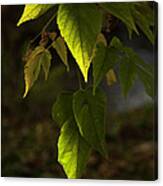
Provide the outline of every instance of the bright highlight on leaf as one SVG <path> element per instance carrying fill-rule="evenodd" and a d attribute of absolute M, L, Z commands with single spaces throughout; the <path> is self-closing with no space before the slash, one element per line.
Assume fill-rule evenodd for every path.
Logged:
<path fill-rule="evenodd" d="M 56 102 L 53 106 L 52 113 L 53 119 L 56 120 L 61 127 L 61 133 L 59 137 L 58 144 L 58 161 L 61 163 L 68 178 L 79 178 L 81 175 L 86 165 L 87 160 L 90 153 L 90 147 L 80 134 L 76 123 L 73 116 L 72 105 L 72 94 L 68 93 L 62 93 L 58 98 Z"/>
<path fill-rule="evenodd" d="M 95 4 L 64 4 L 59 6 L 57 21 L 61 34 L 66 42 L 81 71 L 83 75 L 85 82 L 87 82 L 88 78 L 88 71 L 91 63 L 93 52 L 93 50 L 95 46 L 97 35 L 100 33 L 102 25 L 102 16 L 100 12 L 98 10 Z"/>
<path fill-rule="evenodd" d="M 26 97 L 27 94 L 29 90 L 30 90 L 34 83 L 38 78 L 40 71 L 41 67 L 41 65 L 43 69 L 45 74 L 45 79 L 47 79 L 50 67 L 51 61 L 51 55 L 49 51 L 43 47 L 41 46 L 39 46 L 35 48 L 29 56 L 24 68 L 24 72 L 25 86 L 25 92 L 23 97 Z"/>
<path fill-rule="evenodd" d="M 74 123 L 74 120 L 70 120 L 66 121 L 61 129 L 61 135 L 59 136 L 58 147 L 59 152 L 58 156 L 58 160 L 62 165 L 63 166 L 66 173 L 67 177 L 72 179 L 75 178 L 80 178 L 81 175 L 85 167 L 90 151 L 90 147 L 86 142 L 81 136 L 76 125 L 76 123 Z"/>
<path fill-rule="evenodd" d="M 17 24 L 17 26 L 19 26 L 23 23 L 27 21 L 35 19 L 39 17 L 45 13 L 49 9 L 53 6 L 55 5 L 45 4 L 27 4 L 27 6 L 26 4 L 22 15 L 20 19 Z"/>

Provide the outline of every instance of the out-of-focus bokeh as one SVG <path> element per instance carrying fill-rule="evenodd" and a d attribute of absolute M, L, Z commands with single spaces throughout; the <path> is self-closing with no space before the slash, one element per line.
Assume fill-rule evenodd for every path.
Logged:
<path fill-rule="evenodd" d="M 59 129 L 56 123 L 51 119 L 51 110 L 52 106 L 60 92 L 66 90 L 72 91 L 78 89 L 77 72 L 76 70 L 77 66 L 69 55 L 71 71 L 67 73 L 65 68 L 56 53 L 52 50 L 53 56 L 52 65 L 49 76 L 47 81 L 45 81 L 42 73 L 39 79 L 32 88 L 27 98 L 23 99 L 24 87 L 23 71 L 24 63 L 22 59 L 28 42 L 36 36 L 41 30 L 53 12 L 51 11 L 37 20 L 28 22 L 19 27 L 15 26 L 22 13 L 24 6 L 4 6 L 1 7 L 1 55 L 2 102 L 1 104 L 2 112 L 1 128 L 2 134 L 2 160 L 2 176 L 9 177 L 33 177 L 62 178 L 66 177 L 61 166 L 57 161 L 57 140 L 59 133 Z M 82 178 L 104 179 L 155 180 L 157 171 L 157 136 L 156 138 L 157 118 L 153 100 L 147 96 L 142 85 L 138 80 L 125 100 L 122 96 L 119 83 L 113 85 L 108 87 L 105 80 L 102 85 L 108 97 L 108 103 L 106 123 L 106 137 L 108 156 L 108 160 L 104 159 L 101 155 L 94 151 L 91 155 Z M 115 34 L 121 38 L 127 45 L 135 49 L 146 62 L 157 65 L 154 56 L 158 51 L 153 51 L 153 47 L 141 32 L 140 38 L 134 34 L 132 40 L 129 40 L 127 31 L 124 25 L 119 22 L 112 34 L 108 33 L 108 38 Z M 56 29 L 55 21 L 50 28 L 51 32 Z"/>

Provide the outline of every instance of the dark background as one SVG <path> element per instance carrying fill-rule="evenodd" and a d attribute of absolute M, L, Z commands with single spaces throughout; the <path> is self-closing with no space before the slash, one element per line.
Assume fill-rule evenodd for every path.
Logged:
<path fill-rule="evenodd" d="M 52 65 L 47 82 L 43 80 L 43 74 L 40 75 L 39 79 L 32 88 L 27 98 L 23 99 L 24 87 L 23 71 L 24 63 L 22 59 L 28 42 L 36 36 L 40 32 L 44 25 L 52 14 L 52 10 L 42 17 L 37 20 L 28 22 L 17 28 L 16 24 L 21 15 L 23 10 L 23 6 L 1 6 L 1 63 L 1 75 L 2 93 L 1 102 L 2 117 L 1 121 L 2 125 L 1 129 L 2 133 L 2 146 L 1 150 L 2 158 L 2 176 L 9 177 L 31 177 L 62 178 L 66 177 L 62 168 L 57 161 L 57 140 L 59 133 L 59 129 L 51 117 L 51 110 L 52 106 L 60 92 L 64 90 L 74 90 L 78 89 L 77 70 L 73 70 L 76 65 L 73 61 L 71 54 L 69 60 L 71 70 L 68 74 L 64 66 L 55 52 L 51 51 L 53 55 Z M 104 79 L 102 86 L 108 96 L 108 104 L 106 125 L 107 133 L 106 137 L 109 160 L 106 160 L 96 152 L 92 152 L 85 171 L 82 178 L 103 179 L 119 179 L 154 180 L 157 176 L 157 164 L 155 160 L 157 160 L 157 115 L 153 101 L 145 92 L 141 83 L 137 81 L 126 99 L 122 97 L 119 82 L 109 87 Z M 125 44 L 134 48 L 145 61 L 145 62 L 153 64 L 157 72 L 157 49 L 153 50 L 153 47 L 142 33 L 138 37 L 134 34 L 132 40 L 128 40 L 128 33 L 126 27 L 119 21 L 111 33 L 104 33 L 108 40 L 114 35 L 118 35 Z M 55 21 L 50 27 L 51 32 L 56 29 Z"/>

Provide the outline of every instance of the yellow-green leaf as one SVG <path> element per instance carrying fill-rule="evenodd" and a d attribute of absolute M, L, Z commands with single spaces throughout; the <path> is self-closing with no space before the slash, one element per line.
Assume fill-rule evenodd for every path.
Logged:
<path fill-rule="evenodd" d="M 102 27 L 102 15 L 95 4 L 63 4 L 59 6 L 58 12 L 57 21 L 61 34 L 66 42 L 81 71 L 83 75 L 85 82 L 87 82 L 88 78 L 88 71 L 91 63 L 93 52 L 94 47 L 95 47 L 97 36 L 100 32 Z"/>
<path fill-rule="evenodd" d="M 47 78 L 50 66 L 51 56 L 50 52 L 43 47 L 41 46 L 37 46 L 32 52 L 28 58 L 27 63 L 25 65 L 24 70 L 25 88 L 25 92 L 23 97 L 26 97 L 27 94 L 29 90 L 30 90 L 34 83 L 38 78 L 40 72 L 41 66 L 42 66 L 45 73 L 45 78 Z"/>
<path fill-rule="evenodd" d="M 53 105 L 52 114 L 53 119 L 58 123 L 61 128 L 61 131 L 58 142 L 58 159 L 59 163 L 63 166 L 65 172 L 68 178 L 74 179 L 75 178 L 80 178 L 85 168 L 88 158 L 90 154 L 91 147 L 90 146 L 80 134 L 78 127 L 73 116 L 72 103 L 72 94 L 70 93 L 62 93 L 57 99 L 56 103 Z"/>
<path fill-rule="evenodd" d="M 108 84 L 110 86 L 117 82 L 116 74 L 115 73 L 113 69 L 110 69 L 106 74 L 107 85 Z"/>
<path fill-rule="evenodd" d="M 45 4 L 27 4 L 27 6 L 26 4 L 22 15 L 17 24 L 17 26 L 19 26 L 23 23 L 27 21 L 35 19 L 39 17 L 44 14 L 47 10 L 53 6 L 55 5 Z"/>
<path fill-rule="evenodd" d="M 76 178 L 80 178 L 80 177 L 83 172 L 87 162 L 90 152 L 90 146 L 83 138 L 80 134 L 76 125 L 75 121 L 73 119 L 71 120 L 67 120 L 64 124 L 61 129 L 61 133 L 59 137 L 58 144 L 58 160 L 61 164 L 62 165 L 67 176 L 67 177 L 72 179 Z"/>
<path fill-rule="evenodd" d="M 56 50 L 61 59 L 67 68 L 67 71 L 69 71 L 69 67 L 67 57 L 67 49 L 64 41 L 63 38 L 59 37 L 58 37 L 54 43 L 52 45 Z"/>
<path fill-rule="evenodd" d="M 47 80 L 49 72 L 49 71 L 51 64 L 51 57 L 52 59 L 50 52 L 47 50 L 45 50 L 40 58 L 40 62 L 44 71 L 45 75 L 45 80 Z"/>
<path fill-rule="evenodd" d="M 107 46 L 107 42 L 105 37 L 101 32 L 97 37 L 97 39 L 96 44 L 100 44 L 101 43 L 106 47 Z"/>

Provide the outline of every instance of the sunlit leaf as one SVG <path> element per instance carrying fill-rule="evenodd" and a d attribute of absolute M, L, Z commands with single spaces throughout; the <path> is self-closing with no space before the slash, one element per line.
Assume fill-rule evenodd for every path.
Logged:
<path fill-rule="evenodd" d="M 90 153 L 90 147 L 87 143 L 81 136 L 74 120 L 69 120 L 65 122 L 61 129 L 61 133 L 59 137 L 58 146 L 58 160 L 64 168 L 65 172 L 69 179 L 70 178 L 79 178 L 81 175 L 84 169 Z"/>
<path fill-rule="evenodd" d="M 39 17 L 45 13 L 49 9 L 53 6 L 55 5 L 45 4 L 27 4 L 27 6 L 26 4 L 22 15 L 17 24 L 17 26 L 19 26 L 23 23 L 27 21 L 35 19 Z"/>
<path fill-rule="evenodd" d="M 54 120 L 58 122 L 59 126 L 62 126 L 61 131 L 58 142 L 58 161 L 61 163 L 68 178 L 79 178 L 83 172 L 84 169 L 90 153 L 90 147 L 80 134 L 76 123 L 73 116 L 72 105 L 72 94 L 68 93 L 62 93 L 57 99 L 56 103 L 53 105 L 52 114 Z"/>
<path fill-rule="evenodd" d="M 93 52 L 94 47 L 96 42 L 97 36 L 100 32 L 102 27 L 102 14 L 98 10 L 95 4 L 63 4 L 59 6 L 57 21 L 61 34 L 66 42 L 81 71 L 83 75 L 85 82 L 87 82 L 88 78 L 88 71 L 91 63 Z"/>

